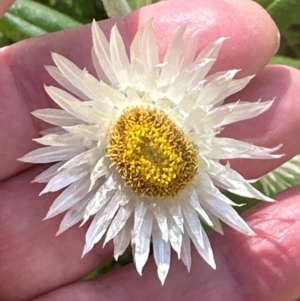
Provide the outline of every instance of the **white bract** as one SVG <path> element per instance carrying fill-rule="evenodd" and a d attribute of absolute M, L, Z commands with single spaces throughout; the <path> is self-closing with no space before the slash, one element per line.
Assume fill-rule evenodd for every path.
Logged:
<path fill-rule="evenodd" d="M 255 234 L 231 206 L 237 205 L 220 192 L 220 188 L 242 196 L 268 201 L 273 201 L 255 189 L 237 172 L 228 165 L 224 166 L 219 161 L 237 158 L 266 159 L 279 157 L 273 154 L 279 147 L 268 149 L 218 135 L 226 125 L 254 117 L 264 112 L 272 105 L 272 101 L 242 102 L 223 104 L 225 98 L 243 89 L 253 76 L 237 79 L 233 79 L 239 70 L 233 70 L 207 75 L 215 61 L 221 46 L 225 39 L 221 38 L 209 45 L 197 55 L 198 31 L 184 38 L 185 28 L 180 28 L 171 40 L 163 60 L 159 59 L 157 42 L 151 21 L 139 30 L 130 46 L 128 58 L 125 46 L 116 26 L 112 28 L 109 42 L 95 21 L 92 26 L 93 49 L 92 58 L 98 78 L 79 68 L 65 57 L 54 53 L 52 56 L 56 66 L 46 67 L 50 74 L 64 89 L 51 86 L 45 88 L 48 94 L 61 109 L 46 108 L 34 111 L 32 115 L 55 126 L 42 132 L 42 137 L 34 140 L 45 146 L 26 154 L 21 161 L 33 163 L 55 163 L 35 178 L 35 182 L 48 183 L 41 194 L 64 189 L 51 206 L 46 218 L 50 218 L 65 212 L 58 234 L 81 221 L 92 220 L 87 232 L 83 255 L 87 253 L 103 238 L 105 244 L 112 239 L 114 244 L 114 255 L 116 259 L 131 245 L 137 270 L 140 274 L 148 258 L 151 241 L 160 279 L 163 284 L 170 266 L 171 249 L 173 249 L 189 271 L 191 266 L 191 240 L 199 253 L 208 264 L 215 268 L 213 253 L 202 222 L 223 234 L 220 220 L 246 235 Z"/>

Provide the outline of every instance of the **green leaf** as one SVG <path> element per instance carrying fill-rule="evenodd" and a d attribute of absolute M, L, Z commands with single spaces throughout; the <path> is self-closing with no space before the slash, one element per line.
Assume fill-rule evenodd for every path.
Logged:
<path fill-rule="evenodd" d="M 138 9 L 137 8 L 137 4 L 136 0 L 129 0 L 127 1 L 132 10 Z"/>
<path fill-rule="evenodd" d="M 266 8 L 274 1 L 272 0 L 255 0 L 255 2 L 259 3 L 262 7 Z"/>
<path fill-rule="evenodd" d="M 281 34 L 281 44 L 279 49 L 278 54 L 285 57 L 296 58 L 294 59 L 300 58 L 300 0 L 254 0 L 265 8 L 274 20 L 278 27 Z M 287 65 L 298 66 L 297 62 L 287 62 Z"/>
<path fill-rule="evenodd" d="M 11 42 L 4 34 L 0 32 L 0 48 L 6 46 L 7 46 L 11 44 Z"/>
<path fill-rule="evenodd" d="M 126 265 L 129 264 L 133 263 L 133 257 L 131 248 L 127 248 L 127 249 L 119 258 L 117 262 L 113 259 L 107 261 L 101 264 L 79 280 L 83 281 L 90 280 L 102 274 L 104 274 L 111 271 Z M 151 254 L 151 249 L 150 252 Z"/>
<path fill-rule="evenodd" d="M 0 31 L 8 38 L 9 38 L 13 41 L 18 41 L 36 36 L 45 34 L 48 32 L 41 28 L 30 23 L 17 16 L 15 16 L 11 13 L 7 12 L 4 17 L 0 19 Z"/>
<path fill-rule="evenodd" d="M 133 10 L 142 7 L 158 2 L 158 0 L 127 0 L 130 6 Z"/>
<path fill-rule="evenodd" d="M 265 194 L 271 197 L 283 190 L 289 187 L 300 184 L 300 155 L 298 155 L 293 158 L 276 169 L 260 178 L 260 179 L 254 186 Z"/>
<path fill-rule="evenodd" d="M 66 1 L 58 0 L 33 0 L 48 6 L 64 14 L 69 16 L 74 19 L 84 24 L 90 23 L 93 19 L 100 20 L 107 19 L 107 15 L 104 8 L 103 4 L 101 0 L 64 0 Z"/>
<path fill-rule="evenodd" d="M 278 64 L 292 66 L 292 67 L 300 69 L 300 60 L 282 56 L 275 56 L 270 60 L 269 64 Z"/>
<path fill-rule="evenodd" d="M 272 17 L 276 23 L 278 27 L 282 30 L 288 28 L 290 25 L 295 24 L 300 24 L 300 1 L 298 0 L 273 0 L 266 8 L 266 9 Z"/>
<path fill-rule="evenodd" d="M 69 17 L 57 11 L 39 3 L 29 0 L 18 0 L 11 8 L 9 11 L 12 14 L 48 32 L 53 32 L 69 28 L 76 27 L 82 24 Z"/>
<path fill-rule="evenodd" d="M 119 17 L 127 14 L 131 12 L 132 10 L 127 1 L 128 0 L 102 0 L 103 4 L 107 14 L 110 18 Z"/>

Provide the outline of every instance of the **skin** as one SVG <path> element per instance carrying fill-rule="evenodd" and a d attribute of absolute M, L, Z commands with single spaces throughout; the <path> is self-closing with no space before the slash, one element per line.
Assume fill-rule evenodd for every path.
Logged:
<path fill-rule="evenodd" d="M 108 244 L 103 250 L 101 242 L 81 260 L 81 254 L 84 243 L 85 228 L 74 227 L 55 238 L 61 216 L 41 222 L 56 195 L 52 193 L 37 197 L 44 185 L 28 183 L 45 167 L 24 164 L 15 160 L 38 146 L 30 140 L 37 137 L 39 131 L 48 126 L 33 118 L 30 112 L 38 108 L 48 107 L 54 105 L 43 90 L 43 84 L 55 84 L 42 66 L 52 64 L 49 52 L 57 52 L 69 58 L 81 67 L 86 67 L 93 72 L 90 56 L 91 41 L 90 25 L 24 41 L 0 50 L 0 155 L 1 159 L 0 178 L 1 209 L 0 216 L 0 299 L 8 301 L 30 300 L 39 301 L 82 301 L 123 300 L 191 300 L 224 300 L 237 301 L 241 300 L 294 301 L 300 294 L 300 238 L 299 234 L 300 228 L 299 215 L 300 187 L 288 189 L 276 197 L 279 202 L 258 205 L 243 216 L 256 233 L 257 237 L 247 237 L 225 226 L 225 237 L 211 232 L 210 237 L 217 265 L 217 271 L 212 270 L 193 249 L 193 267 L 189 274 L 173 253 L 171 268 L 164 287 L 158 282 L 154 260 L 150 258 L 140 278 L 132 264 L 86 282 L 76 282 L 86 273 L 112 256 L 112 245 Z M 278 31 L 273 21 L 258 5 L 249 0 L 169 0 L 139 10 L 121 19 L 108 20 L 98 23 L 107 34 L 116 21 L 128 46 L 136 31 L 150 18 L 154 17 L 154 24 L 162 57 L 171 37 L 180 25 L 187 24 L 189 31 L 200 27 L 199 51 L 208 43 L 222 36 L 231 37 L 224 44 L 214 71 L 237 68 L 242 70 L 239 76 L 258 74 L 245 90 L 228 101 L 240 99 L 250 101 L 276 99 L 272 108 L 261 116 L 225 128 L 224 134 L 263 146 L 272 147 L 284 143 L 280 152 L 286 154 L 282 159 L 259 161 L 236 160 L 232 163 L 237 170 L 249 178 L 259 177 L 300 152 L 299 132 L 300 128 L 299 117 L 300 72 L 292 68 L 280 66 L 264 67 L 278 47 Z M 11 2 L 2 0 L 0 12 L 4 12 Z"/>

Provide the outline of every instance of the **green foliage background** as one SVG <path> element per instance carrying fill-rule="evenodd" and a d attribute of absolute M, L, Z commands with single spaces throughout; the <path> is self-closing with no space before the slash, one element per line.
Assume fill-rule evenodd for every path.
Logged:
<path fill-rule="evenodd" d="M 93 19 L 99 20 L 106 19 L 107 15 L 101 0 L 17 0 L 11 8 L 0 21 L 0 47 L 6 46 L 21 40 L 44 34 L 78 26 L 82 24 L 90 23 Z M 300 69 L 300 0 L 254 0 L 268 11 L 278 26 L 281 33 L 281 45 L 277 55 L 271 59 L 270 64 L 285 64 Z M 271 183 L 272 187 L 269 192 L 264 189 L 262 180 L 256 184 L 257 188 L 272 196 L 275 193 L 288 186 L 300 183 L 300 173 L 299 169 L 300 161 L 300 155 L 290 162 L 294 163 L 279 170 L 272 174 L 272 177 L 266 178 L 265 183 Z M 131 253 L 127 252 L 118 262 L 112 260 L 96 269 L 83 279 L 89 279 L 102 273 L 123 265 L 132 262 Z M 156 0 L 128 0 L 129 6 L 133 9 L 146 4 L 158 1 Z M 256 203 L 254 200 L 249 202 L 247 206 L 243 207 L 243 210 L 252 206 Z M 241 201 L 237 196 L 231 195 L 229 196 L 237 202 Z"/>

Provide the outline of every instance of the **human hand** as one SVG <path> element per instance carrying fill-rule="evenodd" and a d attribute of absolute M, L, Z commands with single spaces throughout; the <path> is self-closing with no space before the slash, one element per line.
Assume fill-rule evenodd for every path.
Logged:
<path fill-rule="evenodd" d="M 215 272 L 195 253 L 191 273 L 187 273 L 185 267 L 174 258 L 164 288 L 157 279 L 155 266 L 151 258 L 145 268 L 143 277 L 138 276 L 133 266 L 129 265 L 88 282 L 74 282 L 93 268 L 112 256 L 112 245 L 102 249 L 101 242 L 81 260 L 80 256 L 84 243 L 85 228 L 74 227 L 58 237 L 55 236 L 61 217 L 41 221 L 57 194 L 38 195 L 42 188 L 40 184 L 28 184 L 41 171 L 41 167 L 31 168 L 15 160 L 37 146 L 31 141 L 46 125 L 31 117 L 30 112 L 38 108 L 53 106 L 43 89 L 43 83 L 54 84 L 42 66 L 52 64 L 49 52 L 54 51 L 64 55 L 80 66 L 93 71 L 90 59 L 91 38 L 89 25 L 79 28 L 25 41 L 3 49 L 0 53 L 0 124 L 1 128 L 0 137 L 1 147 L 0 188 L 1 198 L 0 227 L 1 246 L 0 257 L 0 295 L 3 300 L 37 300 L 41 301 L 72 300 L 141 300 L 150 300 L 154 297 L 158 300 L 194 300 L 200 296 L 207 300 L 294 300 L 300 293 L 298 285 L 300 276 L 299 256 L 300 252 L 298 233 L 300 226 L 297 220 L 300 209 L 296 208 L 300 188 L 295 188 L 280 194 L 278 203 L 258 206 L 246 214 L 245 218 L 258 236 L 250 238 L 225 227 L 225 237 L 215 233 L 210 236 L 217 265 Z M 277 29 L 267 15 L 253 2 L 246 0 L 185 1 L 177 0 L 150 6 L 116 21 L 128 45 L 138 28 L 153 16 L 162 54 L 172 35 L 181 24 L 188 24 L 190 29 L 203 28 L 198 49 L 222 36 L 230 37 L 224 45 L 214 70 L 242 69 L 240 76 L 261 72 L 244 91 L 234 96 L 244 100 L 271 99 L 276 96 L 275 102 L 270 110 L 253 120 L 241 122 L 226 128 L 226 135 L 264 146 L 272 146 L 283 143 L 282 152 L 287 155 L 280 160 L 252 161 L 250 167 L 245 160 L 233 162 L 237 170 L 249 178 L 256 178 L 300 152 L 300 141 L 296 139 L 299 129 L 297 99 L 299 92 L 299 71 L 285 67 L 264 67 L 277 47 Z M 116 20 L 107 20 L 100 23 L 103 30 L 108 32 Z"/>

